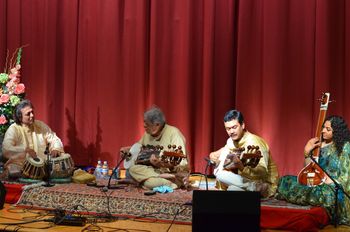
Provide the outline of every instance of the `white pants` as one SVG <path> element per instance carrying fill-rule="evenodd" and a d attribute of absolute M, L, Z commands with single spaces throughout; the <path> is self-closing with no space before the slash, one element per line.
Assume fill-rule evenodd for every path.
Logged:
<path fill-rule="evenodd" d="M 221 171 L 216 172 L 216 179 L 221 182 L 227 185 L 228 185 L 228 191 L 255 191 L 256 187 L 256 186 L 255 182 L 252 181 L 239 175 L 229 171 L 223 170 L 219 170 Z"/>

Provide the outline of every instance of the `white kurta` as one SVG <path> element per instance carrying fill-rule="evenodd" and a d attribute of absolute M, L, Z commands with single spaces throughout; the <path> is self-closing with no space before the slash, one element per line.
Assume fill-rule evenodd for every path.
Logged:
<path fill-rule="evenodd" d="M 21 169 L 26 158 L 26 152 L 25 152 L 27 148 L 33 149 L 39 157 L 45 160 L 46 156 L 44 153 L 47 146 L 49 144 L 49 151 L 56 150 L 64 153 L 63 146 L 61 141 L 57 136 L 46 124 L 36 119 L 30 127 L 22 125 L 19 125 L 15 123 L 10 126 L 6 132 L 5 135 L 2 146 L 3 156 L 7 161 L 5 164 L 5 169 L 12 165 L 17 166 L 17 169 Z"/>

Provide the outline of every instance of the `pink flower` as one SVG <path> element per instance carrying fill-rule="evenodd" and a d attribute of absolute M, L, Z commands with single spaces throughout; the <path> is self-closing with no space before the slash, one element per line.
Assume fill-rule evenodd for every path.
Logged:
<path fill-rule="evenodd" d="M 9 90 L 13 88 L 14 84 L 14 82 L 12 81 L 8 81 L 10 82 L 7 82 L 6 86 Z"/>
<path fill-rule="evenodd" d="M 7 123 L 7 120 L 5 116 L 3 115 L 1 115 L 0 118 L 0 124 L 2 125 Z"/>
<path fill-rule="evenodd" d="M 0 104 L 7 103 L 8 102 L 10 98 L 8 94 L 2 94 L 0 98 Z"/>
<path fill-rule="evenodd" d="M 25 85 L 22 83 L 21 83 L 17 85 L 14 91 L 15 94 L 21 94 L 25 92 Z"/>
<path fill-rule="evenodd" d="M 10 71 L 12 75 L 13 74 L 17 75 L 18 71 L 16 68 L 12 68 Z"/>
<path fill-rule="evenodd" d="M 11 79 L 12 82 L 16 84 L 20 83 L 20 78 L 14 77 L 16 78 Z"/>
<path fill-rule="evenodd" d="M 14 74 L 9 74 L 8 78 L 9 76 L 9 80 L 10 79 L 16 78 L 16 75 Z"/>
<path fill-rule="evenodd" d="M 15 68 L 18 70 L 20 70 L 21 66 L 20 64 L 16 64 Z"/>

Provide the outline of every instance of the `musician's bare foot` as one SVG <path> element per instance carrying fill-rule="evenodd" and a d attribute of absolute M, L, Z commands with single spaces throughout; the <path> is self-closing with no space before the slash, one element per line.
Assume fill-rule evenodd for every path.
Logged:
<path fill-rule="evenodd" d="M 269 184 L 267 183 L 256 183 L 256 191 L 259 191 L 262 197 L 263 198 L 267 198 L 269 193 L 268 191 L 269 189 Z"/>
<path fill-rule="evenodd" d="M 174 179 L 175 179 L 175 175 L 173 174 L 165 173 L 163 173 L 159 175 L 160 178 L 169 179 L 167 180 L 171 179 L 169 180 Z"/>

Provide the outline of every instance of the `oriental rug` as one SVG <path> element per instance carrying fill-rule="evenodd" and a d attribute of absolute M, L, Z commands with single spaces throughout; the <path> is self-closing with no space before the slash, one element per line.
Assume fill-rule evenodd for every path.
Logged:
<path fill-rule="evenodd" d="M 130 185 L 122 189 L 107 189 L 92 187 L 82 184 L 57 184 L 52 187 L 47 187 L 39 186 L 23 188 L 22 194 L 16 206 L 38 209 L 47 209 L 51 210 L 56 209 L 72 212 L 85 214 L 106 215 L 120 216 L 142 220 L 158 222 L 169 222 L 173 221 L 178 224 L 192 224 L 192 191 L 180 190 L 176 190 L 172 193 L 149 195 L 144 195 L 145 190 L 132 185 Z M 326 210 L 320 207 L 301 206 L 278 200 L 273 199 L 263 199 L 261 202 L 261 228 L 270 229 L 276 229 L 298 231 L 316 231 L 324 226 L 328 224 L 328 216 Z"/>
<path fill-rule="evenodd" d="M 159 193 L 149 196 L 144 194 L 145 190 L 131 185 L 121 189 L 111 189 L 91 187 L 84 184 L 58 184 L 52 187 L 37 186 L 32 188 L 25 188 L 16 206 L 25 207 L 31 207 L 37 209 L 57 209 L 69 212 L 78 212 L 90 214 L 109 215 L 141 219 L 164 222 L 171 222 L 176 217 L 174 223 L 183 224 L 191 224 L 192 218 L 192 206 L 185 203 L 192 201 L 192 193 L 185 190 L 177 190 L 171 193 L 163 194 Z"/>

